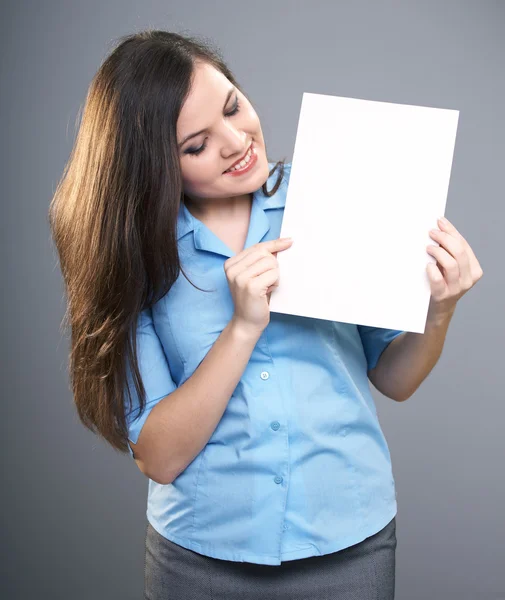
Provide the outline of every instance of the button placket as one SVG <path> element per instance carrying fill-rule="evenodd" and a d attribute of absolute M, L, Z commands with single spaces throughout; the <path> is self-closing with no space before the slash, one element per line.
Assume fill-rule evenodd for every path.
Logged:
<path fill-rule="evenodd" d="M 264 333 L 265 337 L 261 337 L 262 348 L 266 354 L 270 355 L 270 359 L 272 358 L 269 349 L 265 334 Z M 281 424 L 278 420 L 270 421 L 270 426 L 273 431 L 277 431 L 281 428 Z M 270 377 L 270 372 L 264 369 L 260 374 L 260 378 L 264 381 L 268 380 Z M 277 475 L 273 479 L 274 483 L 278 484 L 278 485 L 283 483 L 285 479 L 281 476 Z M 282 529 L 285 532 L 290 526 L 283 522 Z M 270 385 L 276 385 L 275 378 Z M 285 433 L 287 436 L 287 423 L 284 429 L 286 429 Z M 289 471 L 289 465 L 286 465 L 287 470 Z M 284 487 L 287 490 L 287 483 Z M 280 393 L 282 399 L 282 390 Z"/>

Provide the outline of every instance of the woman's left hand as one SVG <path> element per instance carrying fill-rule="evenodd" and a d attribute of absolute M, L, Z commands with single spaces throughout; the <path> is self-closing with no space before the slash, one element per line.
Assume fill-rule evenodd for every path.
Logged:
<path fill-rule="evenodd" d="M 427 252 L 436 259 L 437 263 L 428 263 L 427 270 L 431 288 L 431 295 L 428 316 L 428 320 L 439 320 L 452 315 L 457 302 L 483 275 L 483 271 L 471 247 L 465 239 L 447 219 L 438 219 L 440 230 L 430 230 L 430 237 L 441 245 L 439 246 L 431 245 L 427 246 Z"/>

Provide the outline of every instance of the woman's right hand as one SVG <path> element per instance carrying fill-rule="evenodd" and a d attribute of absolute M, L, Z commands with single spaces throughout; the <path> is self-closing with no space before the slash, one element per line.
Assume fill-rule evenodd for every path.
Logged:
<path fill-rule="evenodd" d="M 280 276 L 276 253 L 288 249 L 292 244 L 292 240 L 288 238 L 280 238 L 274 240 L 257 243 L 225 261 L 224 268 L 234 303 L 235 309 L 233 318 L 236 323 L 255 333 L 260 335 L 270 321 L 269 301 L 272 289 L 278 286 Z"/>

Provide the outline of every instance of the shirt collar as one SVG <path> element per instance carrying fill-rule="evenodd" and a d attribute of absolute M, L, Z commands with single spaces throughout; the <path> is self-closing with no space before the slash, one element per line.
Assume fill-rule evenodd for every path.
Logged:
<path fill-rule="evenodd" d="M 277 191 L 270 197 L 264 195 L 261 188 L 253 192 L 253 198 L 250 228 L 245 247 L 259 242 L 269 230 L 269 221 L 263 211 L 270 209 L 285 207 L 287 188 L 286 173 Z M 185 205 L 181 202 L 178 215 L 177 230 L 177 239 L 180 240 L 183 236 L 192 231 L 194 232 L 194 240 L 196 248 L 213 251 L 226 256 L 233 256 L 231 250 L 223 243 L 200 221 L 191 214 Z M 266 186 L 269 191 L 275 185 L 278 175 L 278 169 L 268 178 Z M 273 169 L 274 163 L 269 163 L 269 169 Z M 284 165 L 287 171 L 288 165 Z"/>

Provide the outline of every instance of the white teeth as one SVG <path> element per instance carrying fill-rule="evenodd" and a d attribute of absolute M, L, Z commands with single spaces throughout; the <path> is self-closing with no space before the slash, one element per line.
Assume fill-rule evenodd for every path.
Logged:
<path fill-rule="evenodd" d="M 237 170 L 239 170 L 242 168 L 250 161 L 251 157 L 251 150 L 250 148 L 248 152 L 246 155 L 245 159 L 244 159 L 237 165 L 225 171 L 225 173 L 230 172 Z"/>

